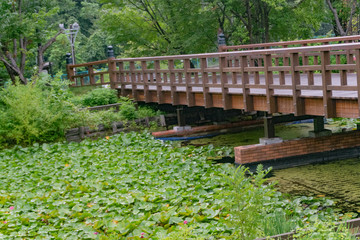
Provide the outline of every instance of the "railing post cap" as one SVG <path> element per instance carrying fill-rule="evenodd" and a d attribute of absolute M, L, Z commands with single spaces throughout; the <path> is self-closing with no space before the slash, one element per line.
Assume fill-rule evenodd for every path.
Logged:
<path fill-rule="evenodd" d="M 73 64 L 72 57 L 71 53 L 66 53 L 66 64 Z"/>
<path fill-rule="evenodd" d="M 115 56 L 114 53 L 113 46 L 111 45 L 110 44 L 107 48 L 107 52 L 108 58 L 113 58 Z"/>

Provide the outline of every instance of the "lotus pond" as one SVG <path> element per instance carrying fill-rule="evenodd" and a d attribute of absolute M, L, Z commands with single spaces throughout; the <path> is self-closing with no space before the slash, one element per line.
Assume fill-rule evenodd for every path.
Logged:
<path fill-rule="evenodd" d="M 117 135 L 94 141 L 86 140 L 80 143 L 35 144 L 26 148 L 18 146 L 14 148 L 0 151 L 0 239 L 169 239 L 252 239 L 284 232 L 316 222 L 338 220 L 338 216 L 331 207 L 334 202 L 325 198 L 316 199 L 305 197 L 289 200 L 285 198 L 270 185 L 264 185 L 266 172 L 259 169 L 258 174 L 245 178 L 246 170 L 241 168 L 236 172 L 231 164 L 215 164 L 208 158 L 229 154 L 230 148 L 216 148 L 212 146 L 196 147 L 192 146 L 176 147 L 164 142 L 154 140 L 148 133 L 130 133 Z"/>
<path fill-rule="evenodd" d="M 336 206 L 343 212 L 354 212 L 354 217 L 360 210 L 360 182 L 359 178 L 360 168 L 360 159 L 350 159 L 297 167 L 272 171 L 269 180 L 278 182 L 277 187 L 282 193 L 290 194 L 292 196 L 327 197 L 336 200 Z M 238 146 L 258 143 L 260 138 L 264 136 L 262 126 L 237 133 L 221 135 L 213 138 L 195 140 L 188 142 L 197 146 L 211 144 L 215 146 Z M 307 137 L 309 131 L 313 130 L 313 123 L 302 123 L 292 125 L 286 124 L 280 125 L 276 125 L 276 135 L 286 140 L 297 138 Z M 333 123 L 325 125 L 326 129 L 330 129 L 334 132 L 341 131 L 342 126 L 337 123 Z"/>

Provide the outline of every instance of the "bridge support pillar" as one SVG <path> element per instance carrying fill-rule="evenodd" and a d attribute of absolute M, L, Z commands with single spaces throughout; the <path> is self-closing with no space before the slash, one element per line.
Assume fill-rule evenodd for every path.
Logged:
<path fill-rule="evenodd" d="M 324 117 L 320 116 L 316 116 L 312 119 L 314 120 L 313 125 L 314 123 L 314 129 L 313 131 L 309 131 L 309 137 L 315 137 L 328 136 L 332 134 L 331 130 L 327 129 L 325 129 L 324 124 Z"/>
<path fill-rule="evenodd" d="M 273 117 L 271 116 L 267 116 L 267 114 L 264 118 L 264 138 L 260 138 L 258 142 L 262 145 L 266 145 L 270 144 L 279 143 L 283 142 L 283 139 L 275 136 L 275 122 Z"/>
<path fill-rule="evenodd" d="M 186 125 L 186 119 L 185 121 L 186 117 L 185 119 L 184 108 L 182 107 L 178 107 L 176 111 L 177 111 L 177 118 L 178 126 L 182 127 Z"/>
<path fill-rule="evenodd" d="M 273 119 L 270 115 L 270 117 L 266 116 L 264 119 L 264 126 L 265 138 L 275 138 L 275 125 L 273 121 Z"/>
<path fill-rule="evenodd" d="M 186 119 L 185 110 L 183 106 L 181 106 L 177 108 L 177 118 L 178 126 L 175 126 L 174 129 L 176 131 L 181 131 L 190 130 L 191 128 L 191 126 L 186 126 Z"/>

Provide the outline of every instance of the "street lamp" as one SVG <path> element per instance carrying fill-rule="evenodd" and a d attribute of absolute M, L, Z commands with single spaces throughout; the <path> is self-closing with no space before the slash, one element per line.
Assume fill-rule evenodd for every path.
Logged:
<path fill-rule="evenodd" d="M 75 22 L 74 24 L 71 24 L 69 29 L 65 29 L 64 24 L 59 24 L 60 29 L 65 33 L 69 41 L 71 46 L 72 58 L 72 63 L 74 64 L 76 63 L 75 58 L 75 51 L 74 46 L 76 38 L 77 35 L 80 28 L 79 24 Z"/>

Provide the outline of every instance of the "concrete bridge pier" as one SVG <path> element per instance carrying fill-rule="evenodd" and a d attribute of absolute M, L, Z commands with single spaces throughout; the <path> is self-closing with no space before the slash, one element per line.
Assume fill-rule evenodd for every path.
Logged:
<path fill-rule="evenodd" d="M 313 131 L 309 131 L 309 137 L 315 137 L 328 136 L 332 134 L 331 130 L 327 129 L 324 128 L 324 117 L 320 116 L 317 116 L 313 118 L 314 120 L 314 129 Z"/>
<path fill-rule="evenodd" d="M 324 124 L 325 124 L 324 119 L 324 117 L 320 116 L 312 116 L 308 115 L 300 116 L 294 116 L 293 114 L 289 115 L 273 116 L 266 114 L 264 118 L 264 138 L 260 138 L 259 143 L 265 145 L 283 142 L 282 138 L 276 137 L 275 128 L 275 124 L 289 122 L 304 120 L 309 119 L 313 119 L 314 129 L 313 131 L 309 131 L 309 137 L 315 137 L 328 136 L 332 134 L 331 130 L 325 129 Z"/>

